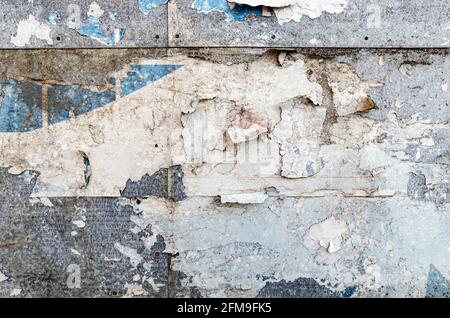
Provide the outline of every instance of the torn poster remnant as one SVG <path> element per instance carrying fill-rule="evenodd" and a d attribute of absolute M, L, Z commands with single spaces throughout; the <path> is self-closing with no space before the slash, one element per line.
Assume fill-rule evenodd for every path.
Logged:
<path fill-rule="evenodd" d="M 53 44 L 53 40 L 52 40 L 50 35 L 51 31 L 51 27 L 44 23 L 39 22 L 34 16 L 30 14 L 26 20 L 23 20 L 18 23 L 16 35 L 11 36 L 11 43 L 18 47 L 24 47 L 30 44 L 32 37 L 42 40 L 46 41 L 49 45 Z"/>
<path fill-rule="evenodd" d="M 220 195 L 221 204 L 222 203 L 228 203 L 249 204 L 257 204 L 264 203 L 264 202 L 268 197 L 267 193 L 261 192 L 257 192 L 253 193 L 246 193 L 234 194 Z"/>
<path fill-rule="evenodd" d="M 278 20 L 279 24 L 283 24 L 290 21 L 299 22 L 303 16 L 307 16 L 312 19 L 318 18 L 324 13 L 334 14 L 343 12 L 347 5 L 347 0 L 317 0 L 313 1 L 307 0 L 195 0 L 192 5 L 192 8 L 204 13 L 208 13 L 214 11 L 218 11 L 225 12 L 229 20 L 239 21 L 243 21 L 251 14 L 258 16 L 270 16 L 270 14 L 263 14 L 263 12 L 268 12 L 267 8 L 272 8 Z"/>
<path fill-rule="evenodd" d="M 100 19 L 104 12 L 96 2 L 93 2 L 90 6 L 88 12 L 88 23 L 85 24 L 76 29 L 79 34 L 90 37 L 100 42 L 105 45 L 109 46 L 113 46 L 118 44 L 123 37 L 125 32 L 125 28 L 119 28 L 115 27 L 112 31 L 108 33 L 104 31 L 104 28 L 102 28 L 102 23 Z"/>

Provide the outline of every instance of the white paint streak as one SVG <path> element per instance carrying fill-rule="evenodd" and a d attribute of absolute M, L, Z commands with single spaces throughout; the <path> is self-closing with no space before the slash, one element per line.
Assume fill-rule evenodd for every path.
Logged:
<path fill-rule="evenodd" d="M 71 252 L 76 255 L 79 256 L 81 256 L 81 254 L 76 250 L 72 248 L 71 247 Z"/>
<path fill-rule="evenodd" d="M 115 243 L 114 246 L 121 254 L 129 258 L 130 262 L 131 263 L 133 267 L 137 267 L 137 265 L 141 263 L 143 260 L 142 256 L 134 249 L 126 246 L 124 246 L 119 243 Z"/>
<path fill-rule="evenodd" d="M 246 193 L 236 194 L 220 195 L 221 202 L 224 203 L 230 203 L 249 204 L 256 204 L 263 203 L 268 197 L 267 193 L 261 192 L 256 192 L 254 193 Z"/>
<path fill-rule="evenodd" d="M 52 40 L 50 35 L 51 31 L 51 27 L 47 24 L 39 22 L 33 15 L 29 15 L 28 19 L 19 22 L 17 28 L 16 36 L 11 36 L 11 43 L 18 47 L 23 47 L 30 44 L 30 41 L 33 36 L 41 40 L 46 41 L 49 45 L 53 44 L 53 40 Z"/>
<path fill-rule="evenodd" d="M 85 223 L 83 220 L 78 220 L 71 222 L 79 228 L 84 228 L 86 224 Z"/>

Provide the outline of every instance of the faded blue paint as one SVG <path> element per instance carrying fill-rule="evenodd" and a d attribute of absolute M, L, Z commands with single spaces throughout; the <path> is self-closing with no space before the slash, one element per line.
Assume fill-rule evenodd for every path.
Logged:
<path fill-rule="evenodd" d="M 242 5 L 235 3 L 233 9 L 231 9 L 227 0 L 195 0 L 191 7 L 197 11 L 205 13 L 209 13 L 213 11 L 224 12 L 227 16 L 229 20 L 234 21 L 245 21 L 247 17 L 251 15 L 258 16 L 262 16 L 262 6 L 253 7 L 246 5 Z"/>
<path fill-rule="evenodd" d="M 350 298 L 354 293 L 356 289 L 356 287 L 347 287 L 341 294 L 341 298 Z"/>
<path fill-rule="evenodd" d="M 306 170 L 308 174 L 308 176 L 312 176 L 316 173 L 315 172 L 313 168 L 313 164 L 315 164 L 310 160 L 309 159 L 306 165 Z"/>
<path fill-rule="evenodd" d="M 114 12 L 109 11 L 108 13 L 109 17 L 112 21 L 115 21 L 116 19 L 116 13 Z"/>
<path fill-rule="evenodd" d="M 42 90 L 41 86 L 33 83 L 19 81 L 9 78 L 0 80 L 0 132 L 24 132 L 33 130 L 42 127 Z"/>
<path fill-rule="evenodd" d="M 81 26 L 76 31 L 82 35 L 87 36 L 93 38 L 102 43 L 109 46 L 114 46 L 116 42 L 115 40 L 114 29 L 108 35 L 101 27 L 102 23 L 97 17 L 89 16 L 89 22 Z M 119 28 L 119 37 L 118 41 L 121 40 L 125 32 L 125 28 Z"/>
<path fill-rule="evenodd" d="M 142 88 L 150 83 L 159 79 L 176 70 L 182 66 L 180 65 L 170 65 L 133 65 L 132 70 L 128 72 L 126 77 L 121 80 L 121 96 L 125 96 L 130 94 L 139 89 Z"/>
<path fill-rule="evenodd" d="M 169 1 L 167 0 L 139 0 L 138 3 L 140 11 L 144 13 L 144 14 L 148 14 L 153 9 L 156 7 L 166 4 Z"/>
<path fill-rule="evenodd" d="M 431 264 L 429 270 L 426 289 L 426 298 L 450 298 L 450 282 L 435 266 Z"/>
<path fill-rule="evenodd" d="M 8 78 L 0 81 L 0 132 L 24 132 L 42 128 L 42 86 L 37 84 Z M 115 79 L 111 78 L 109 88 L 102 91 L 98 91 L 71 85 L 47 85 L 47 104 L 49 125 L 53 125 L 69 119 L 108 105 L 116 100 L 116 90 L 117 84 Z M 180 68 L 183 65 L 132 65 L 130 70 L 125 77 L 120 80 L 121 96 L 126 96 Z"/>
<path fill-rule="evenodd" d="M 48 19 L 51 24 L 56 25 L 57 23 L 56 24 L 57 14 L 54 12 L 49 12 L 48 17 Z"/>
<path fill-rule="evenodd" d="M 68 119 L 72 116 L 75 117 L 102 107 L 116 100 L 115 92 L 113 88 L 101 92 L 97 92 L 81 87 L 66 85 L 52 85 L 47 89 L 48 98 L 47 102 L 49 123 L 50 125 L 55 124 Z M 112 84 L 115 84 L 112 79 Z"/>

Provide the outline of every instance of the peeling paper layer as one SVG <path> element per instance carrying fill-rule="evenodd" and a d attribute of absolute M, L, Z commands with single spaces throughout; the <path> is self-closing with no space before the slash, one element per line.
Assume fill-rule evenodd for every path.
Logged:
<path fill-rule="evenodd" d="M 323 13 L 327 13 L 332 14 L 342 13 L 347 6 L 347 0 L 317 0 L 313 1 L 307 0 L 299 0 L 294 4 L 286 7 L 278 8 L 274 8 L 274 12 L 278 20 L 279 24 L 283 25 L 285 23 L 291 21 L 299 22 L 302 16 L 307 16 L 312 19 L 320 17 Z"/>
<path fill-rule="evenodd" d="M 284 7 L 295 4 L 299 0 L 228 0 L 229 3 L 236 3 L 243 4 L 255 7 L 256 6 L 279 7 Z"/>
<path fill-rule="evenodd" d="M 50 35 L 51 31 L 51 27 L 49 25 L 39 22 L 33 15 L 29 15 L 28 19 L 19 22 L 17 28 L 17 32 L 15 36 L 11 36 L 11 43 L 18 47 L 24 47 L 30 44 L 31 37 L 35 37 L 46 42 L 50 45 L 53 44 L 53 40 L 52 40 Z"/>

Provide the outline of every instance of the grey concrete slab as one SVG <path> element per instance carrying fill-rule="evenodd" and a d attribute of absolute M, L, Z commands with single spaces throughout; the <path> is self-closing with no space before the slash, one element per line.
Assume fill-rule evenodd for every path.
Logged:
<path fill-rule="evenodd" d="M 32 1 L 24 0 L 0 0 L 0 27 L 2 31 L 0 35 L 0 48 L 47 48 L 51 47 L 62 48 L 128 47 L 165 47 L 167 43 L 167 8 L 165 1 L 141 0 L 137 1 L 129 0 L 123 1 L 99 0 L 95 1 L 85 0 L 76 1 L 68 0 L 54 1 L 36 0 Z"/>
<path fill-rule="evenodd" d="M 171 46 L 194 47 L 227 46 L 248 47 L 252 46 L 263 47 L 385 47 L 415 47 L 419 48 L 434 47 L 450 47 L 450 21 L 449 17 L 450 3 L 445 0 L 423 1 L 419 0 L 401 1 L 384 0 L 380 1 L 348 0 L 346 8 L 340 13 L 331 14 L 323 12 L 320 17 L 314 19 L 304 16 L 297 22 L 291 21 L 280 25 L 276 16 L 266 17 L 261 15 L 261 7 L 236 7 L 232 10 L 228 8 L 227 0 L 179 0 L 169 3 L 169 42 Z"/>

